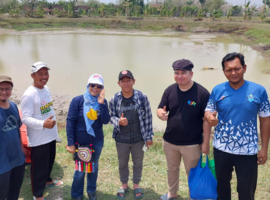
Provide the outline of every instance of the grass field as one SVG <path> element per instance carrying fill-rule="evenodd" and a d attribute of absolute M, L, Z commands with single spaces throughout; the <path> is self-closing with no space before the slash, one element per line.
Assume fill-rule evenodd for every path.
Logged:
<path fill-rule="evenodd" d="M 168 190 L 167 181 L 167 177 L 165 156 L 162 149 L 162 133 L 156 133 L 154 137 L 154 143 L 150 150 L 145 154 L 142 180 L 140 184 L 145 193 L 145 197 L 142 199 L 149 200 L 156 200 Z M 99 200 L 116 200 L 116 193 L 121 184 L 119 180 L 118 167 L 118 162 L 114 139 L 112 139 L 112 127 L 109 125 L 104 126 L 105 144 L 100 158 L 99 167 L 99 172 L 97 186 L 97 194 Z M 62 143 L 57 145 L 57 149 L 56 158 L 52 174 L 52 178 L 56 179 L 60 179 L 64 182 L 64 186 L 56 188 L 47 188 L 44 194 L 48 200 L 72 200 L 70 194 L 74 171 L 74 165 L 71 154 L 66 151 L 65 147 L 67 143 L 64 125 L 59 125 L 60 135 L 62 139 Z M 270 160 L 264 165 L 259 167 L 259 172 L 256 196 L 256 200 L 270 200 Z M 23 185 L 21 189 L 20 200 L 31 200 L 32 196 L 30 178 L 30 165 L 26 169 Z M 180 175 L 179 200 L 188 200 L 188 189 L 187 178 L 184 169 L 183 163 L 181 163 Z M 232 181 L 232 192 L 233 200 L 237 200 L 236 183 L 235 174 Z M 133 190 L 129 190 L 126 199 L 127 200 L 135 199 L 133 197 Z M 88 199 L 85 191 L 84 199 Z M 129 184 L 132 186 L 132 181 L 130 179 Z M 132 165 L 130 161 L 129 165 L 131 169 Z M 130 178 L 132 178 L 132 169 L 131 171 Z M 209 157 L 213 157 L 212 153 Z"/>

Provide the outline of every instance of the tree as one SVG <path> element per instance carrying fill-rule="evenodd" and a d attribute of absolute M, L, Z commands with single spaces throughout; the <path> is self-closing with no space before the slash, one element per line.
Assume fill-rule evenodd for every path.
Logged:
<path fill-rule="evenodd" d="M 200 3 L 202 8 L 203 8 L 206 1 L 207 0 L 199 0 Z"/>
<path fill-rule="evenodd" d="M 191 6 L 193 3 L 193 1 L 192 0 L 188 0 L 187 2 L 186 0 L 186 4 L 187 6 Z"/>
<path fill-rule="evenodd" d="M 233 6 L 232 8 L 227 11 L 227 19 L 231 20 L 231 17 L 233 13 L 233 11 L 237 9 L 239 7 L 237 6 Z"/>
<path fill-rule="evenodd" d="M 184 6 L 186 7 L 182 7 L 182 11 L 180 17 L 185 17 L 186 19 L 186 14 L 187 14 L 189 10 L 190 12 L 190 7 L 188 6 Z"/>
<path fill-rule="evenodd" d="M 255 4 L 251 6 L 250 7 L 251 1 L 248 1 L 248 2 L 244 4 L 244 8 L 243 19 L 248 19 L 246 18 L 251 19 L 253 14 L 253 13 L 257 11 L 256 9 L 257 5 Z"/>
<path fill-rule="evenodd" d="M 267 5 L 270 9 L 270 0 L 263 0 L 263 4 Z"/>
<path fill-rule="evenodd" d="M 258 15 L 262 21 L 265 20 L 266 16 L 266 15 L 269 11 L 266 6 L 265 4 L 264 6 L 263 6 L 261 11 Z"/>
<path fill-rule="evenodd" d="M 216 18 L 220 18 L 223 14 L 222 10 L 220 9 L 216 10 L 213 10 L 213 12 L 211 14 L 212 19 L 214 20 Z"/>
<path fill-rule="evenodd" d="M 207 11 L 204 9 L 199 9 L 197 13 L 197 18 L 200 19 L 201 19 L 205 16 L 206 16 L 205 12 Z"/>
<path fill-rule="evenodd" d="M 206 2 L 204 8 L 206 8 L 209 10 L 207 11 L 213 12 L 213 10 L 217 10 L 221 9 L 221 6 L 227 3 L 226 2 L 225 0 L 209 0 L 207 1 Z"/>

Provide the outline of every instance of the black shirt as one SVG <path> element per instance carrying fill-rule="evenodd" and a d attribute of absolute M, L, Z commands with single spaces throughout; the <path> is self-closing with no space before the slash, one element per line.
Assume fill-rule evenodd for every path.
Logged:
<path fill-rule="evenodd" d="M 210 95 L 208 91 L 201 85 L 194 82 L 193 86 L 189 90 L 184 92 L 180 90 L 178 84 L 176 83 L 170 86 L 165 90 L 158 108 L 162 108 L 166 105 L 166 110 L 169 111 L 167 126 L 163 137 L 165 141 L 177 145 L 187 145 L 200 144 L 202 143 L 203 123 L 204 112 Z"/>
<path fill-rule="evenodd" d="M 125 119 L 126 117 L 128 121 L 128 125 L 126 126 L 121 126 L 120 124 L 120 133 L 116 135 L 115 140 L 118 142 L 130 144 L 133 144 L 142 141 L 143 139 L 140 128 L 140 124 L 139 117 L 135 102 L 133 100 L 133 96 L 129 98 L 122 97 L 121 107 L 120 109 L 121 115 L 123 112 Z"/>

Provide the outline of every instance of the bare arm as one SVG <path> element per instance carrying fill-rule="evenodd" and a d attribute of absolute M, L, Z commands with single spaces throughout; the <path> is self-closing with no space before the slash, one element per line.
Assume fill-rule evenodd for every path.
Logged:
<path fill-rule="evenodd" d="M 209 154 L 209 152 L 210 146 L 209 145 L 211 133 L 211 126 L 203 117 L 203 142 L 201 147 L 202 153 Z"/>
<path fill-rule="evenodd" d="M 26 152 L 24 148 L 22 140 L 21 131 L 19 131 L 20 133 L 20 139 L 22 152 L 23 152 L 25 156 L 26 154 Z"/>
<path fill-rule="evenodd" d="M 211 126 L 216 126 L 219 122 L 219 121 L 216 117 L 217 113 L 216 111 L 214 112 L 209 111 L 205 111 L 204 117 L 210 125 Z"/>
<path fill-rule="evenodd" d="M 262 147 L 258 154 L 258 164 L 265 164 L 265 163 L 267 160 L 267 154 L 269 141 L 270 133 L 270 117 L 259 117 L 260 122 L 260 126 L 261 138 Z"/>

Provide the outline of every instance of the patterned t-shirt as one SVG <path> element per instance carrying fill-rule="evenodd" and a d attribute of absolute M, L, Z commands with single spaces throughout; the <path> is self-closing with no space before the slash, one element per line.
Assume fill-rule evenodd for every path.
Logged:
<path fill-rule="evenodd" d="M 10 102 L 10 106 L 8 109 L 4 109 L 0 107 L 0 162 L 0 175 L 5 173 L 16 167 L 23 165 L 25 161 L 25 158 L 21 147 L 20 130 L 21 122 L 18 111 L 17 106 L 14 102 Z"/>
<path fill-rule="evenodd" d="M 259 149 L 258 146 L 257 118 L 257 114 L 261 117 L 266 117 L 270 116 L 270 106 L 266 90 L 261 85 L 248 81 L 246 81 L 240 88 L 236 90 L 231 87 L 228 82 L 226 82 L 216 86 L 213 90 L 211 94 L 205 111 L 217 111 L 219 122 L 215 129 L 213 145 L 215 148 L 228 153 L 242 155 L 253 155 L 257 153 Z"/>

